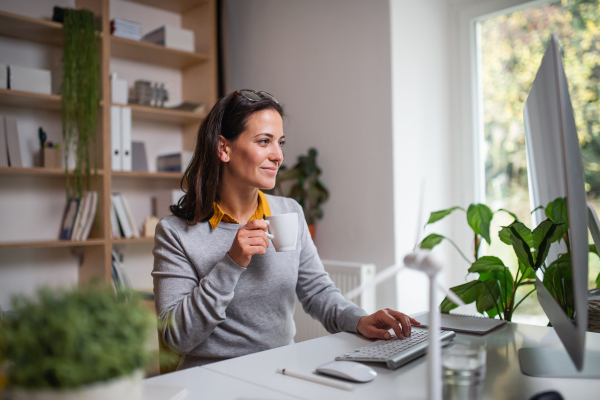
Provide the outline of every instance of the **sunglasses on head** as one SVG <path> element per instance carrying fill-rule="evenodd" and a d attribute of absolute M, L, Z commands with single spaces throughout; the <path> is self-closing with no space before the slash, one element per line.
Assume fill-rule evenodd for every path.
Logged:
<path fill-rule="evenodd" d="M 255 91 L 249 90 L 243 89 L 245 90 L 239 90 L 234 92 L 234 95 L 240 95 L 247 99 L 247 100 L 255 102 L 260 100 L 264 98 L 265 99 L 271 100 L 278 104 L 279 104 L 277 100 L 274 97 L 274 96 L 264 91 Z"/>

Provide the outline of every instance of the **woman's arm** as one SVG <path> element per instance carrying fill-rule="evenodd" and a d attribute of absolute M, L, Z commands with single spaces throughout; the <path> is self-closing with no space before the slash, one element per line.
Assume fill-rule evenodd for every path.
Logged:
<path fill-rule="evenodd" d="M 305 312 L 319 320 L 328 332 L 334 333 L 343 331 L 357 333 L 357 326 L 361 317 L 368 315 L 364 310 L 350 301 L 345 299 L 324 270 L 323 266 L 311 237 L 301 208 L 298 205 L 300 235 L 299 242 L 302 247 L 301 252 L 296 292 Z"/>
<path fill-rule="evenodd" d="M 226 310 L 234 295 L 234 289 L 245 268 L 237 264 L 226 254 L 210 271 L 206 276 L 200 279 L 190 260 L 183 249 L 177 231 L 164 219 L 157 225 L 155 237 L 153 278 L 156 309 L 161 327 L 161 332 L 164 343 L 179 354 L 186 354 L 202 343 L 226 317 Z"/>

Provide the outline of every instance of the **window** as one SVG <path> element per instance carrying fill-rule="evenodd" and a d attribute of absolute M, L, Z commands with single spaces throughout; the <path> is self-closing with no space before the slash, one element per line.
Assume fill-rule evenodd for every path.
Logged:
<path fill-rule="evenodd" d="M 516 213 L 523 222 L 531 227 L 523 119 L 523 108 L 550 36 L 553 32 L 559 37 L 580 141 L 586 177 L 586 189 L 589 201 L 600 210 L 600 5 L 598 0 L 563 0 L 558 2 L 540 5 L 501 15 L 478 22 L 478 58 L 480 62 L 481 125 L 480 155 L 484 178 L 485 201 L 494 211 L 503 208 Z M 533 294 L 518 308 L 514 321 L 544 324 L 547 320 Z M 496 239 L 487 252 L 497 256 L 516 270 L 517 261 L 511 248 Z M 600 269 L 600 262 L 596 256 L 590 256 L 590 286 L 596 287 L 595 280 Z M 493 232 L 513 221 L 507 213 L 499 213 L 493 220 Z M 522 287 L 519 292 L 524 296 L 530 289 Z"/>

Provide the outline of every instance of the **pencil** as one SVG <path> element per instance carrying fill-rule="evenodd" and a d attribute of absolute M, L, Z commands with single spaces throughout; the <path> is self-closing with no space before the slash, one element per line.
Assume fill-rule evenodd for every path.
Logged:
<path fill-rule="evenodd" d="M 289 370 L 285 368 L 278 368 L 276 372 L 281 374 L 322 384 L 341 389 L 351 391 L 355 388 L 352 384 L 335 381 L 336 380 L 326 378 L 311 374 L 306 374 Z"/>

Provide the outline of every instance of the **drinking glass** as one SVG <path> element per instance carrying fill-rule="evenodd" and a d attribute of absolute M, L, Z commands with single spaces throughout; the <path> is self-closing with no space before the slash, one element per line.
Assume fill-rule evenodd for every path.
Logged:
<path fill-rule="evenodd" d="M 466 342 L 458 341 L 443 349 L 442 356 L 443 390 L 443 396 L 444 400 L 479 400 L 482 398 L 484 381 L 486 372 L 486 352 L 484 344 L 478 341 Z"/>

